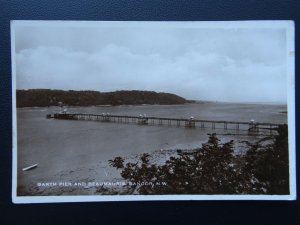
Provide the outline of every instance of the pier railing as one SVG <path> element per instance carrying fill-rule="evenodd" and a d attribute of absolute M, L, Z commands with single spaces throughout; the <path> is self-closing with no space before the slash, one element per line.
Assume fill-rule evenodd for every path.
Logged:
<path fill-rule="evenodd" d="M 201 120 L 192 118 L 176 118 L 160 117 L 136 116 L 121 115 L 99 114 L 70 113 L 57 113 L 55 114 L 48 114 L 47 118 L 61 119 L 70 120 L 79 120 L 98 121 L 103 122 L 124 123 L 128 124 L 149 125 L 156 125 L 163 126 L 161 125 L 174 126 L 183 126 L 187 128 L 197 128 L 195 127 L 204 128 L 216 129 L 233 130 L 245 130 L 256 133 L 262 130 L 269 130 L 271 134 L 272 131 L 277 129 L 280 124 L 268 123 L 260 123 L 252 121 L 248 122 L 230 121 Z"/>

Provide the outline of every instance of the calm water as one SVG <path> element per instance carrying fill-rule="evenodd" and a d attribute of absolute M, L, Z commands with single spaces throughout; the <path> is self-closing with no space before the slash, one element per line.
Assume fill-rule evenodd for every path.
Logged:
<path fill-rule="evenodd" d="M 235 139 L 238 144 L 238 140 L 254 140 L 259 137 L 252 137 L 240 135 L 240 136 L 229 135 L 232 131 L 201 129 L 187 129 L 183 127 L 153 126 L 145 126 L 129 124 L 107 123 L 88 121 L 74 121 L 46 119 L 46 114 L 58 112 L 61 110 L 55 106 L 48 108 L 25 108 L 17 110 L 18 160 L 18 184 L 24 184 L 32 180 L 47 179 L 51 179 L 52 175 L 64 171 L 68 171 L 75 170 L 79 167 L 87 167 L 111 159 L 117 156 L 127 156 L 139 154 L 145 152 L 152 152 L 159 149 L 190 148 L 200 147 L 203 142 L 207 141 L 207 133 L 216 132 L 223 141 Z M 99 107 L 91 107 L 69 108 L 69 112 L 93 113 L 98 114 L 109 112 L 110 114 L 123 115 L 133 115 L 146 114 L 149 116 L 183 118 L 188 118 L 193 115 L 195 119 L 239 121 L 247 122 L 254 118 L 256 122 L 287 123 L 287 116 L 283 112 L 287 110 L 285 105 L 266 105 L 215 103 L 204 103 L 200 104 L 194 104 L 167 106 L 161 105 Z M 25 174 L 21 169 L 36 163 L 40 164 L 37 168 Z"/>

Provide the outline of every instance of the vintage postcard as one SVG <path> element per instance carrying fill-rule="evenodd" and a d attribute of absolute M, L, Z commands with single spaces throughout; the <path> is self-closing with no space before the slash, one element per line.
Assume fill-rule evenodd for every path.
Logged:
<path fill-rule="evenodd" d="M 14 203 L 160 200 L 292 200 L 296 199 L 295 144 L 294 22 L 290 21 L 182 22 L 42 21 L 11 21 L 13 121 L 13 159 L 12 198 Z"/>

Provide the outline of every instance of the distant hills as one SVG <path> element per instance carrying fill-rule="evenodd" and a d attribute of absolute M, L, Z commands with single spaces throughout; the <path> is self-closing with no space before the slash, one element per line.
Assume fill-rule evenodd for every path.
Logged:
<path fill-rule="evenodd" d="M 61 105 L 76 106 L 106 105 L 129 105 L 152 104 L 160 104 L 164 105 L 181 104 L 192 102 L 174 94 L 150 91 L 140 91 L 136 90 L 128 91 L 103 92 L 93 91 L 76 91 L 72 90 L 66 91 L 62 90 L 40 89 L 30 89 L 28 90 L 17 90 L 16 97 L 17 103 L 17 107 L 38 107 L 57 106 Z"/>

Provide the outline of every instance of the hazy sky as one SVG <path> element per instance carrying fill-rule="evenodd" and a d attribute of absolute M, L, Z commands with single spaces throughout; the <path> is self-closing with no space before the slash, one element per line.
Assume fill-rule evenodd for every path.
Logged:
<path fill-rule="evenodd" d="M 53 23 L 49 26 L 35 23 L 35 25 L 15 25 L 16 73 L 17 89 L 39 88 L 85 90 L 109 91 L 122 90 L 150 90 L 173 93 L 189 99 L 220 101 L 249 102 L 286 102 L 286 30 L 277 28 L 226 28 L 186 26 L 187 23 L 99 23 L 99 26 L 86 26 L 82 23 L 78 26 L 61 26 Z"/>

